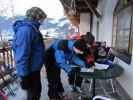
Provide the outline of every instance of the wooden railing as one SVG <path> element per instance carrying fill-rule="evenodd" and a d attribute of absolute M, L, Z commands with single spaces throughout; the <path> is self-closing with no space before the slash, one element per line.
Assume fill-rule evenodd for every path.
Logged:
<path fill-rule="evenodd" d="M 3 64 L 7 65 L 7 64 L 11 66 L 12 67 L 14 67 L 14 62 L 13 64 L 14 61 L 13 52 L 11 47 L 7 47 L 5 48 L 1 48 L 0 51 L 0 56 L 3 61 Z"/>
<path fill-rule="evenodd" d="M 5 48 L 0 48 L 0 89 L 4 89 L 2 88 L 7 87 L 9 91 L 10 94 L 14 95 L 13 91 L 12 90 L 9 85 L 12 81 L 13 83 L 13 80 L 15 80 L 16 75 L 15 71 L 14 62 L 13 52 L 11 47 L 3 47 Z"/>

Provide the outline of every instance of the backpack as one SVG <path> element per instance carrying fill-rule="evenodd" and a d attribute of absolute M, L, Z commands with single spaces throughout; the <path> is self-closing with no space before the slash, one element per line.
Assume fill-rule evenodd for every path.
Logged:
<path fill-rule="evenodd" d="M 54 48 L 51 47 L 47 49 L 45 53 L 44 60 L 45 60 L 45 64 L 46 66 L 44 67 L 50 66 L 54 66 L 56 62 L 55 59 L 55 52 Z"/>

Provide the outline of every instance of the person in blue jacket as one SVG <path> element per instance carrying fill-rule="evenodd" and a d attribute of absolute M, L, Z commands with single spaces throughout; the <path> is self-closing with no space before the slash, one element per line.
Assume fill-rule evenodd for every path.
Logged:
<path fill-rule="evenodd" d="M 15 58 L 17 75 L 19 76 L 21 80 L 20 84 L 23 90 L 26 90 L 28 94 L 27 99 L 28 100 L 39 100 L 39 99 L 41 95 L 41 84 L 40 75 L 40 71 L 43 65 L 44 61 L 44 53 L 45 49 L 43 41 L 43 38 L 39 30 L 40 25 L 46 17 L 46 14 L 40 8 L 36 7 L 32 7 L 31 9 L 27 10 L 25 19 L 20 21 L 16 21 L 13 26 L 15 34 L 14 37 L 13 43 L 13 47 Z"/>
<path fill-rule="evenodd" d="M 83 52 L 81 52 L 86 46 L 84 42 L 83 41 L 67 40 L 55 40 L 53 43 L 52 42 L 46 51 L 45 54 L 45 65 L 47 73 L 48 85 L 49 89 L 48 91 L 48 95 L 50 99 L 51 100 L 62 100 L 63 96 L 64 89 L 62 85 L 60 77 L 61 71 L 62 68 L 67 74 L 68 72 L 69 80 L 70 85 L 75 85 L 80 88 L 82 80 L 78 75 L 75 81 L 74 78 L 75 72 L 79 72 L 81 67 L 88 67 L 88 65 L 84 62 L 86 61 L 81 60 L 78 56 L 78 54 L 83 54 Z M 81 45 L 82 42 L 82 47 Z M 79 49 L 81 50 L 78 50 Z"/>

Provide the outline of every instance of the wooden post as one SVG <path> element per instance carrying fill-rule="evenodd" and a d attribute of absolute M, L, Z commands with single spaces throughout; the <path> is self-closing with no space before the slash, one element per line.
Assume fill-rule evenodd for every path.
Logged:
<path fill-rule="evenodd" d="M 93 26 L 93 13 L 90 13 L 90 31 L 92 34 Z"/>

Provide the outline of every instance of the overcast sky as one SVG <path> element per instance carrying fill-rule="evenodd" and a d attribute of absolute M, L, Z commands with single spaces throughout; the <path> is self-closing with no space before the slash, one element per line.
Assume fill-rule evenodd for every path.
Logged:
<path fill-rule="evenodd" d="M 24 15 L 27 9 L 28 9 L 34 6 L 37 6 L 41 8 L 47 13 L 48 17 L 54 18 L 58 18 L 62 16 L 63 16 L 63 10 L 62 6 L 60 2 L 60 0 L 13 0 L 14 8 L 14 13 L 18 15 Z"/>

